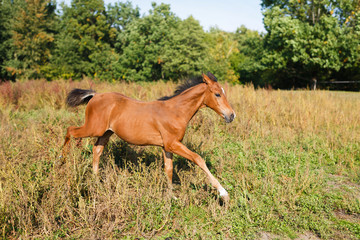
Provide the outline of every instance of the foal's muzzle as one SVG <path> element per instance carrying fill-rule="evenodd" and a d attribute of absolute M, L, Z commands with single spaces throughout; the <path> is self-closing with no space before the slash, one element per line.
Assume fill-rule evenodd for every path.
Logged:
<path fill-rule="evenodd" d="M 225 115 L 225 120 L 227 123 L 231 123 L 234 119 L 236 115 L 233 113 L 229 114 L 231 115 Z"/>

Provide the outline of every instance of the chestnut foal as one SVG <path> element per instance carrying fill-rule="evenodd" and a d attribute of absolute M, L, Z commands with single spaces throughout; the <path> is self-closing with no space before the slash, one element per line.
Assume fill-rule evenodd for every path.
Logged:
<path fill-rule="evenodd" d="M 206 174 L 210 182 L 219 192 L 221 197 L 225 200 L 229 199 L 228 193 L 211 173 L 207 167 L 205 161 L 197 154 L 189 150 L 186 146 L 181 143 L 188 123 L 198 110 L 203 107 L 209 107 L 225 119 L 227 123 L 232 122 L 235 117 L 235 112 L 229 104 L 224 91 L 213 74 L 208 71 L 208 75 L 202 74 L 202 77 L 191 79 L 178 87 L 173 96 L 168 97 L 164 97 L 156 101 L 148 102 L 137 101 L 118 93 L 96 93 L 92 90 L 87 90 L 75 89 L 70 92 L 67 98 L 67 104 L 72 107 L 87 103 L 85 114 L 85 122 L 83 126 L 79 127 L 72 126 L 67 129 L 67 133 L 65 138 L 64 147 L 69 143 L 70 137 L 78 138 L 91 137 L 96 137 L 98 138 L 93 148 L 93 169 L 94 173 L 98 173 L 99 158 L 109 140 L 110 136 L 114 133 L 122 139 L 134 145 L 153 145 L 162 147 L 165 166 L 165 171 L 170 185 L 172 184 L 173 166 L 173 153 L 177 154 L 192 161 L 200 167 Z"/>

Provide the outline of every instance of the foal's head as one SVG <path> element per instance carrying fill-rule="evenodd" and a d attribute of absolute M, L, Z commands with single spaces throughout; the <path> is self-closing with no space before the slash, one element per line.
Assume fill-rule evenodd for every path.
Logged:
<path fill-rule="evenodd" d="M 211 73 L 209 71 L 206 76 L 206 74 L 202 74 L 203 80 L 207 85 L 208 88 L 204 99 L 204 104 L 212 109 L 217 113 L 224 118 L 227 123 L 229 123 L 233 121 L 236 115 L 234 111 L 227 101 L 226 95 L 224 90 L 217 81 L 216 77 Z"/>

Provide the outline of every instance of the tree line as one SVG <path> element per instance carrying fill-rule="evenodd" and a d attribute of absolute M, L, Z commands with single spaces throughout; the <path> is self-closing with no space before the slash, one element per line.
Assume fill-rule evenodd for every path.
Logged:
<path fill-rule="evenodd" d="M 72 0 L 70 6 L 63 3 L 58 6 L 54 0 L 0 0 L 0 77 L 1 81 L 21 79 L 35 79 L 44 78 L 49 80 L 61 78 L 76 79 L 86 76 L 107 81 L 141 81 L 176 80 L 210 70 L 220 79 L 235 83 L 252 83 L 259 86 L 269 86 L 276 88 L 306 87 L 318 82 L 346 82 L 349 89 L 358 88 L 360 79 L 360 0 L 354 0 L 263 0 L 261 4 L 263 10 L 265 33 L 260 33 L 241 26 L 234 32 L 226 32 L 214 27 L 206 32 L 195 18 L 181 19 L 171 11 L 170 5 L 152 3 L 152 9 L 141 17 L 140 9 L 129 2 L 118 2 L 105 6 L 103 0 Z"/>

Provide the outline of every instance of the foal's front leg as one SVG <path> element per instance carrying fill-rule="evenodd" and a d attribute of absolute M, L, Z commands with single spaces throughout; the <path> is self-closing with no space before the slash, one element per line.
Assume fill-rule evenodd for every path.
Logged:
<path fill-rule="evenodd" d="M 205 161 L 197 154 L 191 151 L 184 145 L 180 142 L 175 142 L 170 145 L 170 151 L 192 161 L 200 167 L 206 174 L 211 184 L 218 190 L 220 195 L 223 199 L 223 200 L 227 201 L 229 200 L 229 196 L 228 192 L 224 189 L 217 179 L 213 176 L 206 165 Z"/>

